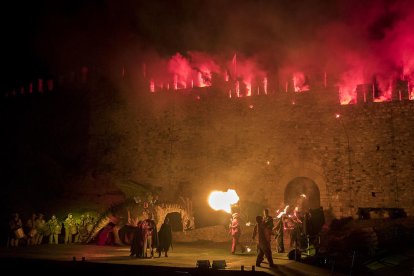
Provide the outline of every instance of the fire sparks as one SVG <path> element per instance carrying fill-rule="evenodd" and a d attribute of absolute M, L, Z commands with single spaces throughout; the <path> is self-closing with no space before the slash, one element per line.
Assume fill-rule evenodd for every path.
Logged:
<path fill-rule="evenodd" d="M 231 212 L 231 205 L 235 204 L 239 201 L 239 197 L 236 192 L 236 191 L 232 189 L 228 189 L 227 192 L 218 191 L 214 191 L 210 193 L 208 200 L 208 202 L 211 208 L 217 211 L 218 210 L 222 210 L 230 214 Z"/>

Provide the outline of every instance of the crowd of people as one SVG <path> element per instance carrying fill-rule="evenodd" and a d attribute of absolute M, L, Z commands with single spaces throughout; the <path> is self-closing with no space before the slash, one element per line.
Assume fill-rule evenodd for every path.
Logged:
<path fill-rule="evenodd" d="M 286 210 L 277 210 L 274 217 L 271 216 L 268 209 L 263 209 L 263 216 L 256 216 L 252 239 L 256 242 L 257 248 L 257 253 L 256 266 L 261 266 L 265 256 L 270 267 L 274 266 L 271 247 L 272 237 L 273 235 L 276 242 L 276 249 L 277 253 L 285 253 L 285 232 L 289 237 L 289 248 L 301 249 L 305 246 L 309 246 L 304 240 L 309 237 L 310 217 L 310 212 L 305 212 L 301 215 L 296 207 L 289 215 Z M 239 241 L 242 233 L 242 224 L 239 213 L 233 212 L 229 227 L 229 233 L 232 237 L 232 242 L 231 253 L 234 255 L 238 247 L 243 254 L 247 248 Z"/>
<path fill-rule="evenodd" d="M 168 257 L 168 252 L 172 245 L 172 229 L 168 218 L 165 218 L 164 222 L 160 228 L 157 232 L 157 226 L 153 218 L 152 212 L 147 211 L 143 211 L 143 219 L 137 222 L 134 228 L 133 236 L 131 244 L 130 253 L 130 257 L 143 258 L 153 258 L 155 252 L 160 258 L 163 252 L 165 257 Z"/>
<path fill-rule="evenodd" d="M 23 244 L 28 245 L 39 245 L 43 243 L 56 244 L 62 243 L 67 244 L 82 242 L 86 242 L 93 230 L 96 219 L 87 213 L 75 219 L 72 213 L 68 213 L 67 217 L 61 222 L 53 213 L 47 222 L 44 215 L 33 213 L 24 225 L 18 213 L 14 213 L 9 222 L 8 246 L 15 247 Z M 252 237 L 257 246 L 256 266 L 260 266 L 266 257 L 270 268 L 274 266 L 271 243 L 274 235 L 277 253 L 285 253 L 285 233 L 290 236 L 290 248 L 299 249 L 303 247 L 303 237 L 307 230 L 310 213 L 299 214 L 298 209 L 294 209 L 289 215 L 285 210 L 277 210 L 274 217 L 270 216 L 268 208 L 263 210 L 263 215 L 256 216 Z M 168 252 L 172 245 L 172 228 L 167 217 L 159 230 L 150 210 L 145 209 L 139 219 L 131 220 L 127 225 L 132 229 L 130 238 L 130 256 L 138 258 L 152 258 L 156 255 L 168 257 Z M 241 243 L 242 223 L 239 213 L 233 212 L 229 228 L 229 233 L 232 237 L 231 253 L 235 254 L 239 247 L 242 254 L 248 248 Z"/>
<path fill-rule="evenodd" d="M 50 219 L 46 221 L 43 213 L 33 213 L 26 222 L 24 225 L 19 213 L 14 213 L 9 221 L 8 228 L 7 246 L 16 247 L 23 245 L 31 246 L 34 245 L 39 245 L 48 241 L 49 244 L 57 244 L 62 243 L 67 244 L 85 242 L 94 228 L 95 218 L 89 215 L 89 213 L 83 214 L 77 219 L 74 218 L 72 213 L 68 213 L 67 217 L 60 222 L 55 214 L 51 215 Z M 61 237 L 63 231 L 63 241 Z"/>
<path fill-rule="evenodd" d="M 8 229 L 7 246 L 13 247 L 39 245 L 43 243 L 56 244 L 62 244 L 83 243 L 87 242 L 94 229 L 95 223 L 95 218 L 88 213 L 83 214 L 76 218 L 70 212 L 63 220 L 59 220 L 55 214 L 52 214 L 49 220 L 45 220 L 45 216 L 40 213 L 33 213 L 24 225 L 19 213 L 13 213 L 8 224 Z M 168 252 L 172 245 L 172 229 L 168 219 L 166 217 L 158 232 L 156 221 L 154 221 L 152 212 L 147 208 L 143 212 L 140 220 L 131 221 L 127 226 L 132 228 L 130 240 L 131 248 L 131 255 L 140 258 L 149 258 L 155 255 L 168 257 Z M 97 245 L 107 245 L 109 237 L 113 236 L 110 228 L 114 226 L 110 222 L 107 226 L 100 230 L 97 240 Z"/>

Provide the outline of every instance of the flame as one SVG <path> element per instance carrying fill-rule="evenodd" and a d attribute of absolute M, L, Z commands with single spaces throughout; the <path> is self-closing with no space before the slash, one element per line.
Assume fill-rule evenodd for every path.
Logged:
<path fill-rule="evenodd" d="M 283 211 L 278 214 L 277 218 L 279 218 L 286 214 L 287 210 L 289 207 L 289 205 L 286 205 Z"/>
<path fill-rule="evenodd" d="M 150 92 L 154 93 L 155 91 L 155 83 L 153 79 L 151 79 L 150 82 Z"/>
<path fill-rule="evenodd" d="M 231 212 L 231 206 L 239 201 L 239 197 L 236 192 L 236 191 L 232 189 L 228 189 L 227 192 L 218 191 L 214 191 L 210 193 L 208 200 L 208 202 L 211 208 L 215 210 L 222 210 L 230 214 Z"/>
<path fill-rule="evenodd" d="M 362 69 L 358 68 L 359 69 L 350 70 L 346 72 L 341 75 L 341 79 L 339 83 L 339 92 L 340 102 L 342 105 L 346 104 L 350 104 L 356 100 L 356 89 L 358 84 L 360 84 L 364 83 L 363 73 Z"/>
<path fill-rule="evenodd" d="M 379 93 L 378 97 L 374 99 L 374 102 L 377 102 L 390 101 L 392 97 L 393 80 L 394 79 L 388 76 L 378 75 L 375 77 L 377 78 L 378 88 L 379 91 L 377 92 Z"/>
<path fill-rule="evenodd" d="M 303 72 L 295 72 L 293 75 L 293 79 L 294 91 L 297 92 L 309 91 L 310 89 L 308 82 L 307 84 L 307 79 Z"/>

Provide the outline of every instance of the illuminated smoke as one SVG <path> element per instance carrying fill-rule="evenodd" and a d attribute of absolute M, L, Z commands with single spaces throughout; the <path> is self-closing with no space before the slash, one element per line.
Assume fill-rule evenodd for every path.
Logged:
<path fill-rule="evenodd" d="M 304 73 L 300 72 L 295 72 L 293 75 L 293 79 L 294 91 L 297 92 L 309 91 L 310 89 L 308 81 Z"/>
<path fill-rule="evenodd" d="M 93 5 L 77 10 L 70 19 L 56 7 L 49 11 L 54 16 L 53 25 L 45 19 L 32 25 L 40 27 L 34 37 L 40 56 L 45 56 L 45 63 L 51 68 L 64 69 L 77 66 L 78 61 L 87 58 L 92 63 L 96 60 L 104 65 L 108 62 L 118 62 L 116 72 L 124 77 L 131 72 L 129 64 L 139 55 L 148 62 L 135 65 L 140 73 L 135 75 L 144 76 L 148 83 L 148 90 L 155 93 L 164 90 L 183 90 L 213 86 L 217 75 L 227 86 L 222 88 L 224 94 L 231 98 L 267 94 L 271 91 L 301 92 L 314 89 L 314 83 L 319 80 L 323 85 L 338 93 L 342 104 L 351 104 L 357 102 L 357 87 L 362 84 L 373 85 L 374 102 L 391 100 L 391 93 L 397 81 L 403 80 L 408 83 L 403 92 L 408 91 L 412 100 L 414 95 L 414 2 L 407 0 L 381 1 L 339 0 L 334 1 L 239 1 L 236 6 L 232 1 L 196 1 L 178 5 L 173 1 L 164 1 L 162 5 L 154 1 L 104 1 L 104 13 L 98 13 Z M 168 16 L 172 8 L 179 14 L 184 15 L 179 19 Z M 151 49 L 163 56 L 154 58 L 154 53 L 146 53 L 143 49 Z M 20 85 L 10 90 L 20 94 Z M 107 58 L 106 52 L 120 56 Z M 315 70 L 321 76 L 316 79 L 313 74 Z M 112 38 L 111 43 L 107 43 L 109 34 Z M 38 91 L 47 89 L 44 84 Z M 97 44 L 103 48 L 95 49 Z M 33 83 L 34 91 L 37 85 Z"/>
<path fill-rule="evenodd" d="M 197 52 L 189 52 L 187 57 L 177 53 L 168 60 L 155 60 L 151 62 L 148 70 L 151 77 L 150 88 L 150 92 L 156 92 L 172 85 L 174 90 L 180 90 L 197 87 L 209 87 L 213 85 L 214 75 L 223 78 L 225 82 L 229 82 L 229 97 L 243 97 L 268 93 L 268 81 L 266 75 L 265 70 L 260 67 L 255 60 L 247 58 L 239 57 L 236 63 L 236 56 L 231 60 L 226 61 L 205 53 Z M 167 66 L 168 73 L 166 73 L 165 66 Z"/>
<path fill-rule="evenodd" d="M 354 102 L 356 98 L 356 89 L 358 84 L 360 84 L 364 83 L 364 80 L 362 70 L 360 70 L 356 68 L 355 70 L 351 70 L 346 72 L 341 75 L 341 78 L 339 84 L 339 95 L 340 99 L 339 99 L 341 104 L 349 104 Z"/>
<path fill-rule="evenodd" d="M 168 63 L 168 68 L 169 72 L 173 75 L 173 78 L 174 90 L 187 88 L 187 82 L 192 79 L 190 79 L 192 70 L 189 61 L 182 56 L 182 55 L 178 53 L 170 59 Z"/>

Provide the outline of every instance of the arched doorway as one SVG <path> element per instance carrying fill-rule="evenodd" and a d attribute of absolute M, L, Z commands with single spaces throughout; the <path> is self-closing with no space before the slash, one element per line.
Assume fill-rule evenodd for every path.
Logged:
<path fill-rule="evenodd" d="M 167 217 L 169 219 L 169 223 L 171 226 L 173 232 L 182 231 L 183 231 L 183 225 L 182 221 L 181 214 L 177 212 L 171 212 L 166 215 L 166 219 Z"/>
<path fill-rule="evenodd" d="M 319 208 L 321 206 L 320 201 L 320 192 L 318 187 L 314 181 L 309 178 L 305 177 L 297 177 L 290 181 L 286 187 L 284 193 L 284 198 L 285 204 L 290 206 L 291 209 L 298 207 L 300 211 Z"/>

